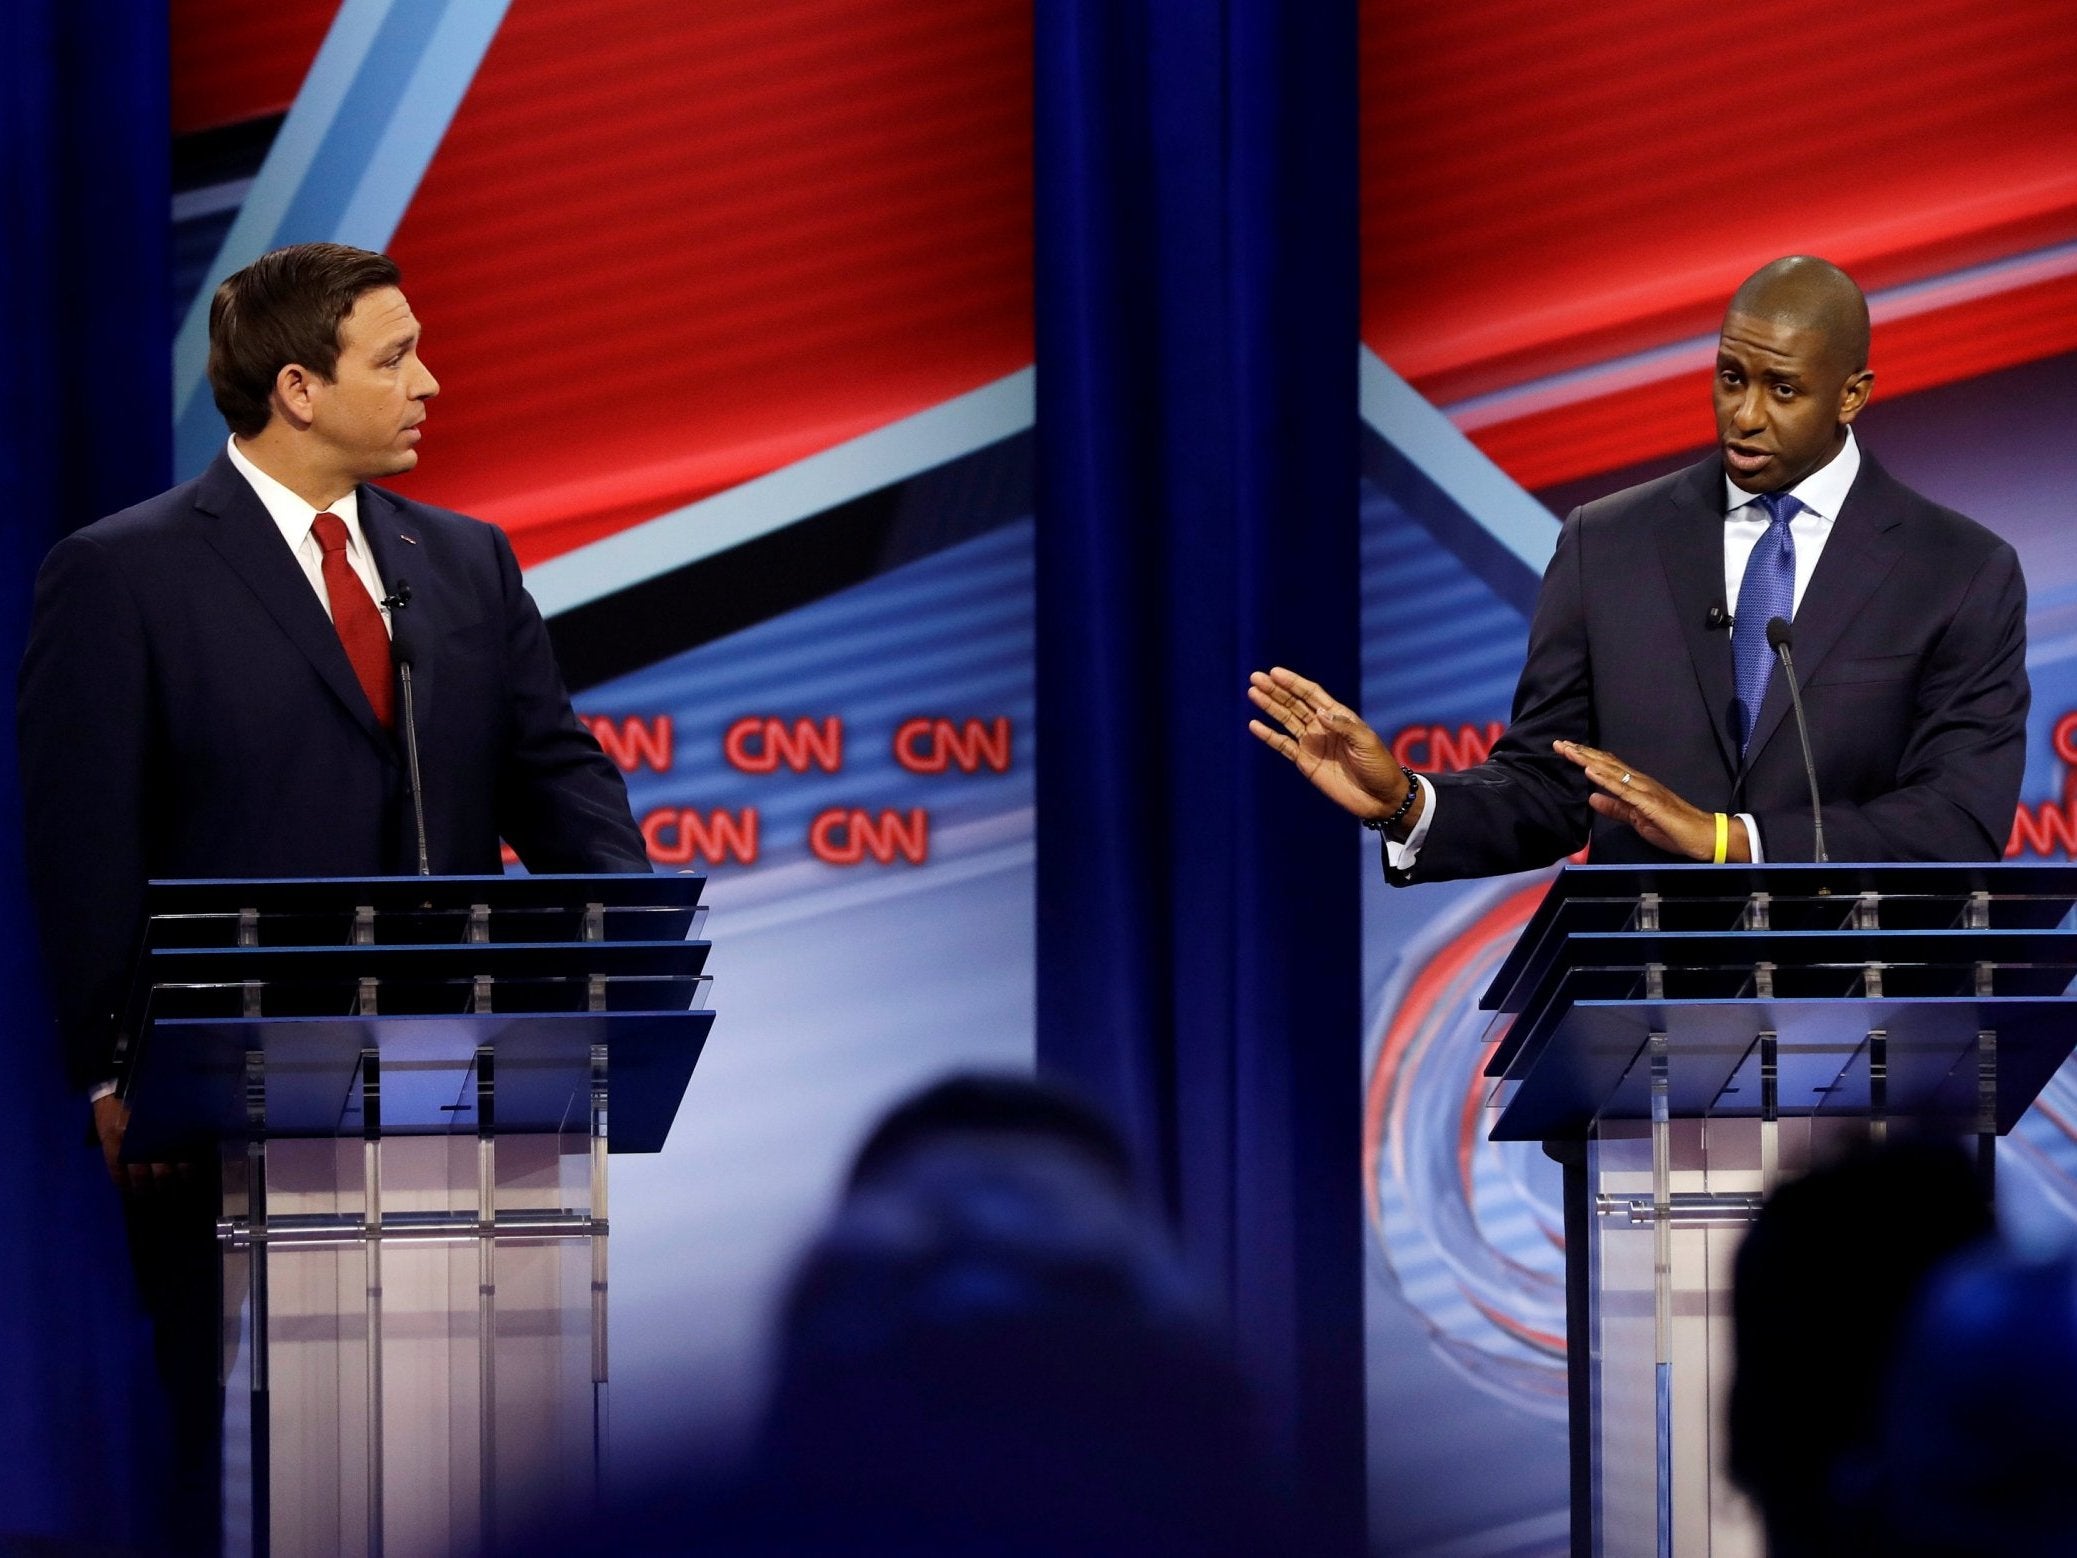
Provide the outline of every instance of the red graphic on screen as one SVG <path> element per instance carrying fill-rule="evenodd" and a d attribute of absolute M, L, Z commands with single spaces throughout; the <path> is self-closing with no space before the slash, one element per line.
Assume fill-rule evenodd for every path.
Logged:
<path fill-rule="evenodd" d="M 420 469 L 398 484 L 412 496 L 500 523 L 526 566 L 771 471 L 1020 370 L 1031 362 L 1031 19 L 1028 5 L 965 0 L 908 8 L 876 0 L 685 4 L 680 0 L 599 0 L 512 6 L 391 244 L 444 392 L 432 410 Z"/>
<path fill-rule="evenodd" d="M 2077 858 L 2077 710 L 2062 713 L 2053 728 L 2051 740 L 2055 756 L 2063 766 L 2062 794 L 2055 799 L 2033 804 L 2021 801 L 2004 853 L 2007 859 L 2023 856 Z"/>
<path fill-rule="evenodd" d="M 1513 0 L 1412 7 L 1365 0 L 1361 28 L 1363 340 L 1425 396 L 1446 405 L 1714 332 L 1730 292 L 1756 266 L 1783 253 L 1818 253 L 1846 267 L 1871 293 L 2077 238 L 2077 31 L 2059 0 L 1904 0 L 1888 6 L 1814 9 L 1798 0 L 1759 0 L 1735 13 L 1669 0 L 1559 9 Z M 1714 441 L 1706 386 L 1684 373 L 1475 428 L 1471 436 L 1517 481 L 1533 489 Z M 1877 327 L 1873 367 L 1886 397 L 2077 348 L 2077 267 L 2054 278 Z"/>

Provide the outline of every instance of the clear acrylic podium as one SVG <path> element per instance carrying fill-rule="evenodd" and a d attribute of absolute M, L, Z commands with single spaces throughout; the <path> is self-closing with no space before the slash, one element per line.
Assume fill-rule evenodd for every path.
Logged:
<path fill-rule="evenodd" d="M 1730 1285 L 1735 1247 L 1766 1193 L 1838 1144 L 1905 1122 L 1974 1139 L 1988 1190 L 1998 1135 L 2008 1132 L 2070 1052 L 2077 1033 L 2077 865 L 1572 866 L 1562 871 L 1486 991 L 1497 1140 L 1539 1140 L 1564 1169 L 1572 1476 L 1572 1551 L 1577 1555 L 1761 1555 L 1758 1520 L 1729 1483 L 1723 1423 L 1731 1360 Z"/>
<path fill-rule="evenodd" d="M 660 1149 L 710 1028 L 700 876 L 600 875 L 155 882 L 125 1021 L 124 1093 L 133 1113 L 123 1152 L 135 1162 L 221 1157 L 227 1548 L 274 1555 L 481 1552 L 597 1498 L 607 1419 L 607 1154 Z"/>

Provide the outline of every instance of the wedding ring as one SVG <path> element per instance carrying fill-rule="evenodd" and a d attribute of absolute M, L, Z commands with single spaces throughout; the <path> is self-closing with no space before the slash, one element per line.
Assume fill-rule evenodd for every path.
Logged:
<path fill-rule="evenodd" d="M 1632 775 L 1626 770 L 1621 776 L 1620 783 L 1627 788 L 1632 782 Z"/>

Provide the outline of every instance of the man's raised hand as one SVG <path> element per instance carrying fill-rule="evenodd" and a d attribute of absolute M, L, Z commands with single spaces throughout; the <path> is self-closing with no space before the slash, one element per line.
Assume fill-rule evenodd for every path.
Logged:
<path fill-rule="evenodd" d="M 1369 820 L 1392 816 L 1405 798 L 1412 781 L 1371 726 L 1316 684 L 1287 669 L 1251 673 L 1248 698 L 1267 719 L 1250 720 L 1249 729 L 1260 740 L 1289 759 L 1324 794 L 1358 818 Z M 1419 800 L 1401 821 L 1408 829 L 1419 816 Z"/>
<path fill-rule="evenodd" d="M 1706 862 L 1713 859 L 1715 843 L 1715 814 L 1702 811 L 1645 774 L 1632 769 L 1614 754 L 1573 741 L 1554 741 L 1554 751 L 1579 767 L 1596 788 L 1588 803 L 1597 813 L 1628 825 L 1648 843 L 1667 852 Z M 1741 862 L 1751 860 L 1751 851 L 1743 823 L 1732 817 L 1726 824 L 1726 860 Z"/>

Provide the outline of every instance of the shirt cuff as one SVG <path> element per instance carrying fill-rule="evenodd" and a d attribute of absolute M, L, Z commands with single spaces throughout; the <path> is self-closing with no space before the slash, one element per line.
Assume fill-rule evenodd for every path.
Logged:
<path fill-rule="evenodd" d="M 90 1103 L 97 1102 L 101 1099 L 115 1094 L 118 1090 L 118 1082 L 110 1080 L 96 1085 L 90 1089 L 88 1096 Z"/>
<path fill-rule="evenodd" d="M 1743 823 L 1748 840 L 1750 855 L 1752 863 L 1765 863 L 1765 857 L 1755 817 L 1747 813 L 1738 813 L 1736 818 Z"/>
<path fill-rule="evenodd" d="M 1411 775 L 1413 783 L 1419 786 L 1424 796 L 1419 817 L 1406 839 L 1400 843 L 1386 836 L 1384 845 L 1387 865 L 1397 871 L 1411 870 L 1427 835 L 1435 813 L 1437 794 L 1435 789 L 1422 775 Z"/>

